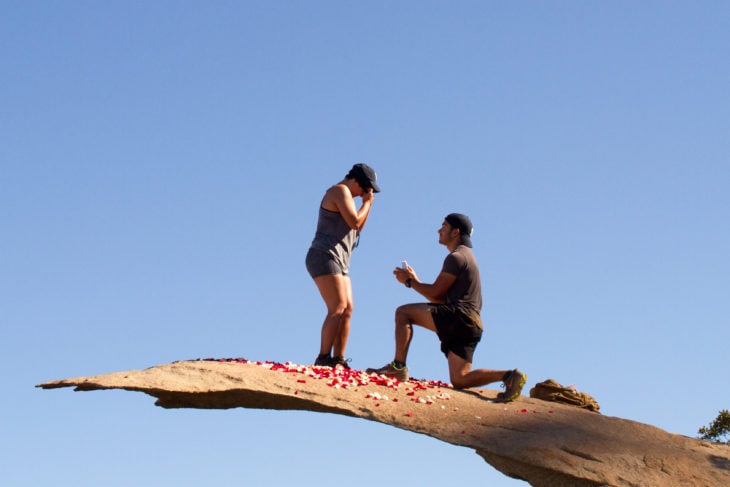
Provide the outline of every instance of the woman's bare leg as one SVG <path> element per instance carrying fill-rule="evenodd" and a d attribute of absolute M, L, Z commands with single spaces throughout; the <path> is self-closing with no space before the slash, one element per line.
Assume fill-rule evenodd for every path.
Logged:
<path fill-rule="evenodd" d="M 341 275 L 323 275 L 315 278 L 314 280 L 327 307 L 327 314 L 322 325 L 321 336 L 320 354 L 325 354 L 329 355 L 336 342 L 343 355 L 346 346 L 352 312 L 351 292 L 351 286 L 349 277 Z"/>

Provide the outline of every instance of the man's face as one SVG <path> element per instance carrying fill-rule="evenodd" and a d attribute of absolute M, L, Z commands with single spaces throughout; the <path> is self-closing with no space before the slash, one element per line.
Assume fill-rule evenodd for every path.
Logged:
<path fill-rule="evenodd" d="M 451 226 L 445 219 L 438 231 L 439 237 L 439 244 L 447 245 L 455 236 L 456 231 Z"/>

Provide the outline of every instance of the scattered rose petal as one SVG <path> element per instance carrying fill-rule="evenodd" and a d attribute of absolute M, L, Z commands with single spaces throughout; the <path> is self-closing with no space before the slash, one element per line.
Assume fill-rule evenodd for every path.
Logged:
<path fill-rule="evenodd" d="M 286 373 L 300 374 L 308 379 L 325 380 L 328 386 L 338 389 L 347 389 L 351 387 L 374 385 L 397 390 L 404 386 L 409 396 L 415 397 L 417 391 L 425 391 L 434 390 L 436 395 L 428 396 L 420 402 L 431 403 L 436 400 L 447 400 L 451 397 L 440 389 L 453 388 L 450 384 L 439 381 L 432 381 L 412 379 L 406 382 L 401 382 L 394 378 L 375 374 L 371 375 L 359 370 L 308 365 L 299 365 L 288 361 L 284 362 L 264 361 L 253 361 L 242 358 L 207 358 L 199 360 L 234 363 L 260 366 L 270 370 Z M 297 383 L 306 383 L 307 379 L 299 378 Z M 383 396 L 383 400 L 389 400 L 387 396 Z M 393 398 L 393 402 L 397 402 L 397 398 Z"/>

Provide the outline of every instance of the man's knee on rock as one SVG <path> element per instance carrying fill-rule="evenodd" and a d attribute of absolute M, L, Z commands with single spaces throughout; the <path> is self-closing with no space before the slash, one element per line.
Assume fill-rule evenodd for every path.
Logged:
<path fill-rule="evenodd" d="M 468 387 L 468 384 L 463 375 L 451 373 L 450 375 L 450 379 L 452 386 L 456 389 L 462 389 Z"/>

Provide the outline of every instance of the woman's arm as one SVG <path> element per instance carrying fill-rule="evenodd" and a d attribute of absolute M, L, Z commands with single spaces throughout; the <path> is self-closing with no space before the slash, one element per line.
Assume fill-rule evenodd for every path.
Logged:
<path fill-rule="evenodd" d="M 359 210 L 356 207 L 354 199 L 350 191 L 346 185 L 342 184 L 338 184 L 329 189 L 326 195 L 323 205 L 326 209 L 332 209 L 332 205 L 341 215 L 350 228 L 360 231 L 364 226 L 367 220 L 372 205 L 373 197 L 372 191 L 364 194 L 362 198 L 363 202 Z"/>

